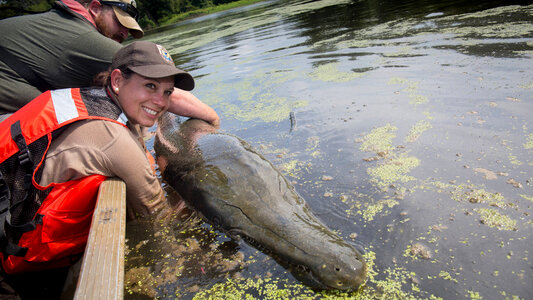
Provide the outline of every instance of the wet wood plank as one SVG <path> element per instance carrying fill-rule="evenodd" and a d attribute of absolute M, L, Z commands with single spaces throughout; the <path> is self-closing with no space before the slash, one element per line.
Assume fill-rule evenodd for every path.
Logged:
<path fill-rule="evenodd" d="M 123 299 L 124 269 L 124 253 L 125 231 L 126 201 L 126 187 L 123 181 L 114 177 L 103 182 L 100 188 L 97 203 L 94 214 L 86 248 L 83 259 L 75 295 L 74 299 L 78 300 L 83 299 Z"/>

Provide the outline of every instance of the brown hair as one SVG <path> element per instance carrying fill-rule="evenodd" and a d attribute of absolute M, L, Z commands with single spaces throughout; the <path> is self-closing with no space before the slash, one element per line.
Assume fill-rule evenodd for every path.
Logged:
<path fill-rule="evenodd" d="M 110 79 L 111 71 L 113 71 L 109 69 L 109 70 L 101 72 L 95 75 L 92 80 L 91 85 L 94 86 L 106 86 L 110 84 Z M 119 67 L 115 69 L 119 69 L 122 73 L 123 77 L 126 79 L 130 78 L 131 76 L 134 72 L 128 68 L 124 66 Z"/>

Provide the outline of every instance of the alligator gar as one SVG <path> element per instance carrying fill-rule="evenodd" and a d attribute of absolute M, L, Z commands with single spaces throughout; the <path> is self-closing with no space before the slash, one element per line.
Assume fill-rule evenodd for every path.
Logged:
<path fill-rule="evenodd" d="M 218 132 L 215 128 L 203 121 L 193 119 L 180 123 L 177 116 L 167 113 L 159 119 L 154 148 L 157 156 L 164 156 L 167 160 L 167 165 L 162 175 L 164 180 L 183 197 L 187 204 L 200 213 L 210 223 L 226 232 L 231 237 L 239 236 L 252 245 L 273 257 L 284 266 L 297 266 L 297 274 L 291 271 L 296 278 L 315 288 L 349 290 L 357 289 L 366 279 L 366 265 L 359 251 L 325 226 L 318 218 L 313 215 L 305 201 L 285 178 L 270 162 L 257 152 L 245 141 L 235 136 Z"/>

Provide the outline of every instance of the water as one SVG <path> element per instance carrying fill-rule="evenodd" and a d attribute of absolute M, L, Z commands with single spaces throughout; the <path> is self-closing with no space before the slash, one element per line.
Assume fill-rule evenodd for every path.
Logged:
<path fill-rule="evenodd" d="M 126 298 L 232 298 L 333 298 L 338 297 L 399 299 L 412 298 L 530 299 L 533 294 L 533 268 L 531 251 L 533 199 L 533 25 L 533 1 L 319 1 L 267 1 L 248 7 L 184 22 L 147 35 L 144 39 L 164 44 L 180 67 L 190 72 L 196 79 L 195 95 L 215 108 L 222 118 L 221 130 L 242 137 L 258 149 L 290 179 L 318 217 L 347 240 L 365 249 L 370 268 L 368 283 L 356 293 L 318 292 L 305 288 L 271 258 L 240 241 L 233 241 L 192 216 L 167 225 L 155 234 L 137 229 L 134 224 L 129 227 Z M 291 124 L 290 112 L 296 122 Z"/>

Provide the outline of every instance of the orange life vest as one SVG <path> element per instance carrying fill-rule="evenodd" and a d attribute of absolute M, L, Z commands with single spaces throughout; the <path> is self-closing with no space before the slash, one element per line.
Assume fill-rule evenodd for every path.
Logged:
<path fill-rule="evenodd" d="M 106 177 L 101 175 L 94 175 L 62 183 L 52 183 L 46 186 L 39 185 L 41 168 L 52 139 L 61 132 L 62 128 L 79 120 L 98 119 L 115 122 L 125 126 L 126 120 L 119 107 L 110 100 L 106 101 L 105 91 L 100 90 L 100 97 L 82 96 L 83 92 L 91 89 L 62 89 L 43 93 L 0 124 L 0 248 L 3 268 L 6 273 L 16 273 L 54 268 L 69 265 L 84 252 L 99 187 Z M 30 209 L 30 221 L 23 217 Z"/>

